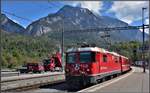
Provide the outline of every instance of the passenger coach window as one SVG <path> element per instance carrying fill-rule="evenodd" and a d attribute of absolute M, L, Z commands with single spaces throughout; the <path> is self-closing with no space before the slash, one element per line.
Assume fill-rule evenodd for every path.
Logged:
<path fill-rule="evenodd" d="M 66 60 L 68 64 L 69 63 L 75 63 L 76 59 L 76 53 L 69 53 L 68 52 L 67 57 L 66 59 L 68 60 Z"/>
<path fill-rule="evenodd" d="M 80 62 L 82 63 L 91 62 L 95 62 L 95 52 L 83 52 L 81 53 L 80 54 Z"/>
<path fill-rule="evenodd" d="M 115 57 L 115 62 L 118 63 L 119 59 L 118 57 Z"/>
<path fill-rule="evenodd" d="M 103 62 L 107 62 L 107 55 L 103 55 Z"/>

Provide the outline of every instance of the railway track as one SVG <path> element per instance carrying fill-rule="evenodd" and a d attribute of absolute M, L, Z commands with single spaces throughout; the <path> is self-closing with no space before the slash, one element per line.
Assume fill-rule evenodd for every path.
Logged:
<path fill-rule="evenodd" d="M 51 78 L 48 78 L 47 79 L 45 82 L 39 81 L 42 80 L 44 81 L 43 77 L 42 79 L 39 80 L 39 79 L 35 81 L 35 80 L 33 81 L 37 83 L 32 84 L 29 84 L 25 86 L 21 86 L 19 87 L 13 88 L 2 90 L 3 93 L 4 91 L 7 92 L 31 92 L 33 93 L 40 92 L 38 93 L 43 92 L 77 92 L 83 90 L 92 86 L 92 85 L 87 86 L 76 90 L 71 90 L 65 81 L 65 78 L 58 80 L 59 79 L 51 81 Z M 111 78 L 107 78 L 106 77 L 105 81 L 97 83 L 99 84 L 102 83 L 106 83 L 104 82 L 107 81 L 111 80 Z M 26 81 L 25 81 L 26 83 L 28 82 Z M 112 77 L 115 78 L 117 77 Z M 40 76 L 39 78 L 41 78 Z M 47 80 L 49 79 L 49 81 Z"/>
<path fill-rule="evenodd" d="M 32 77 L 32 75 L 24 77 L 7 78 L 3 79 L 5 78 L 2 78 L 1 83 L 1 90 L 2 92 L 11 91 L 16 91 L 20 90 L 19 91 L 28 89 L 33 88 L 34 88 L 44 85 L 56 83 L 63 82 L 65 80 L 65 76 L 64 73 L 60 73 L 56 74 L 49 74 L 33 75 Z"/>
<path fill-rule="evenodd" d="M 51 93 L 56 92 L 76 92 L 82 89 L 74 90 L 70 90 L 69 87 L 65 81 L 63 82 L 61 82 L 52 84 L 44 85 L 34 89 L 28 90 L 25 92 L 30 92 L 35 93 L 40 92 L 38 93 L 47 92 L 53 92 Z M 18 91 L 17 90 L 17 92 L 18 92 Z"/>
<path fill-rule="evenodd" d="M 88 88 L 92 87 L 94 85 L 89 85 L 85 87 L 83 87 L 79 89 L 75 90 L 71 90 L 65 81 L 63 82 L 52 84 L 44 85 L 39 87 L 39 88 L 28 90 L 27 92 L 37 93 L 38 91 L 38 93 L 47 92 L 53 92 L 51 93 L 56 92 L 79 92 Z M 107 78 L 103 81 L 98 83 L 98 84 L 102 84 L 108 81 L 110 81 L 116 78 L 119 78 L 125 75 L 127 73 L 124 73 L 118 77 L 117 76 L 112 78 Z"/>

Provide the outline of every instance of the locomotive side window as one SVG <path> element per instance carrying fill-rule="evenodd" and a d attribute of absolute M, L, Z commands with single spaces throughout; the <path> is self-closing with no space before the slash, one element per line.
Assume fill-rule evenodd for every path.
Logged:
<path fill-rule="evenodd" d="M 95 62 L 95 53 L 93 52 L 81 52 L 80 55 L 80 62 L 82 63 L 91 62 Z"/>
<path fill-rule="evenodd" d="M 107 62 L 107 55 L 103 55 L 103 62 Z"/>
<path fill-rule="evenodd" d="M 115 57 L 115 62 L 118 63 L 118 59 L 119 61 L 118 57 Z"/>
<path fill-rule="evenodd" d="M 76 59 L 76 53 L 68 53 L 67 56 L 66 60 L 68 64 L 69 63 L 75 63 Z"/>
<path fill-rule="evenodd" d="M 120 56 L 119 58 L 119 62 L 122 62 L 122 58 Z"/>

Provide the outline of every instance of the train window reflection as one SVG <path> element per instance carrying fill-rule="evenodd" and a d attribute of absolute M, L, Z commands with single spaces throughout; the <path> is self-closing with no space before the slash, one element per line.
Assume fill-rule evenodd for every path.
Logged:
<path fill-rule="evenodd" d="M 81 63 L 90 62 L 95 62 L 95 53 L 93 52 L 84 52 L 80 53 L 80 61 Z"/>
<path fill-rule="evenodd" d="M 68 53 L 67 56 L 67 61 L 66 59 L 67 63 L 75 63 L 76 59 L 76 53 Z"/>
<path fill-rule="evenodd" d="M 103 62 L 107 62 L 107 55 L 103 55 Z"/>

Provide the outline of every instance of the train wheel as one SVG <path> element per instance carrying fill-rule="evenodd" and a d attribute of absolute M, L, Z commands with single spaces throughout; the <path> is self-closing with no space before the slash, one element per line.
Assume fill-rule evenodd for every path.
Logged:
<path fill-rule="evenodd" d="M 105 77 L 101 79 L 102 82 L 106 81 L 106 78 Z"/>
<path fill-rule="evenodd" d="M 114 78 L 117 77 L 117 74 L 114 74 L 113 76 Z"/>
<path fill-rule="evenodd" d="M 83 81 L 81 85 L 80 84 L 81 88 L 85 88 L 87 86 L 87 82 L 85 81 Z"/>
<path fill-rule="evenodd" d="M 119 73 L 115 75 L 117 75 L 117 77 L 121 74 Z"/>
<path fill-rule="evenodd" d="M 107 76 L 106 79 L 106 80 L 110 80 L 111 78 L 111 76 Z"/>
<path fill-rule="evenodd" d="M 112 79 L 115 77 L 112 75 L 109 77 Z"/>

